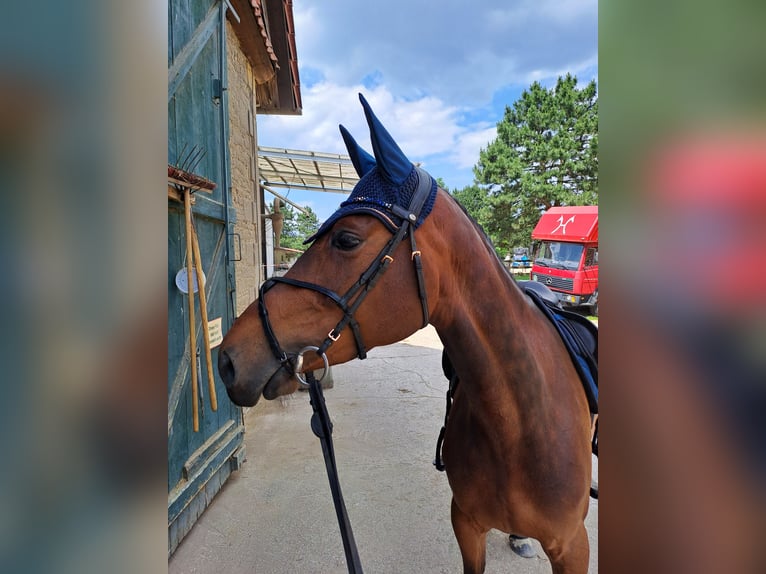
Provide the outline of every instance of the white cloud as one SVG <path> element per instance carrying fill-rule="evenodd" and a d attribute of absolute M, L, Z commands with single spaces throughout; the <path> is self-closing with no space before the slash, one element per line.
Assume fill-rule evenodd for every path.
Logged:
<path fill-rule="evenodd" d="M 584 71 L 581 64 L 593 61 L 597 52 L 597 0 L 477 0 L 469 4 L 456 0 L 443 0 L 439 3 L 392 0 L 385 2 L 364 2 L 345 0 L 302 0 L 295 3 L 298 60 L 302 65 L 323 71 L 324 78 L 337 85 L 354 85 L 374 71 L 395 94 L 410 98 L 432 95 L 451 105 L 485 105 L 497 90 L 507 85 L 528 86 L 532 77 L 538 80 L 541 73 L 565 70 L 578 75 Z"/>
<path fill-rule="evenodd" d="M 363 148 L 372 153 L 367 124 L 357 94 L 363 93 L 378 117 L 411 161 L 426 163 L 435 156 L 445 156 L 460 168 L 469 168 L 475 165 L 480 147 L 485 147 L 495 134 L 495 127 L 488 127 L 485 120 L 472 125 L 460 125 L 461 109 L 447 104 L 434 97 L 406 100 L 395 97 L 386 86 L 378 86 L 370 90 L 358 85 L 349 87 L 323 82 L 303 91 L 304 116 L 259 116 L 259 144 L 268 146 L 338 153 L 346 153 L 337 125 L 343 124 Z"/>
<path fill-rule="evenodd" d="M 365 149 L 371 151 L 369 133 L 357 94 L 362 91 L 381 120 L 411 161 L 420 162 L 435 176 L 443 176 L 451 186 L 469 185 L 480 150 L 496 137 L 495 125 L 502 117 L 502 108 L 514 101 L 504 101 L 536 81 L 551 87 L 559 76 L 571 72 L 585 83 L 597 74 L 597 0 L 476 0 L 469 4 L 456 0 L 443 0 L 438 3 L 391 0 L 384 2 L 360 2 L 356 0 L 296 0 L 294 7 L 298 61 L 301 68 L 303 116 L 258 116 L 259 141 L 260 145 L 339 153 L 347 153 L 337 127 L 342 123 Z"/>
<path fill-rule="evenodd" d="M 496 126 L 491 128 L 479 129 L 476 131 L 469 131 L 465 133 L 458 139 L 457 144 L 451 157 L 458 168 L 471 168 L 478 162 L 480 150 L 487 147 L 490 142 L 496 138 L 497 132 Z"/>

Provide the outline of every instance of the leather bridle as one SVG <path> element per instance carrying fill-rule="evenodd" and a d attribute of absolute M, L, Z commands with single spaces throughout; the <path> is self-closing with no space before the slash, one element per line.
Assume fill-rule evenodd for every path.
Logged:
<path fill-rule="evenodd" d="M 367 350 L 361 335 L 360 327 L 354 316 L 361 304 L 383 274 L 394 260 L 392 254 L 405 237 L 409 234 L 412 250 L 411 258 L 415 269 L 423 317 L 423 328 L 429 324 L 428 301 L 422 269 L 421 253 L 417 248 L 413 226 L 418 220 L 421 211 L 431 191 L 432 179 L 428 173 L 416 167 L 418 178 L 418 184 L 408 207 L 404 208 L 395 204 L 385 205 L 386 209 L 403 220 L 398 229 L 378 255 L 342 297 L 328 288 L 313 283 L 285 277 L 272 277 L 262 284 L 259 290 L 259 314 L 267 340 L 274 356 L 291 375 L 296 374 L 294 360 L 299 353 L 288 354 L 280 344 L 270 322 L 263 295 L 276 284 L 284 284 L 317 292 L 332 300 L 343 311 L 343 316 L 316 350 L 318 356 L 323 357 L 331 345 L 336 341 L 347 326 L 351 328 L 356 343 L 358 359 L 364 359 L 367 355 Z"/>

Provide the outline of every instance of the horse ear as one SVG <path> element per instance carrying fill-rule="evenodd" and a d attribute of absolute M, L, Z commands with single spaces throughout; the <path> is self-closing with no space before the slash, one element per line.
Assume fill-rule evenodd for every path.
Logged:
<path fill-rule="evenodd" d="M 382 175 L 391 182 L 400 186 L 410 174 L 414 166 L 401 150 L 392 137 L 374 114 L 364 96 L 360 92 L 359 97 L 363 107 L 370 130 L 372 146 L 377 165 Z"/>
<path fill-rule="evenodd" d="M 376 166 L 376 159 L 358 145 L 358 144 L 343 125 L 339 125 L 339 128 L 353 165 L 359 177 L 363 177 L 367 173 Z"/>

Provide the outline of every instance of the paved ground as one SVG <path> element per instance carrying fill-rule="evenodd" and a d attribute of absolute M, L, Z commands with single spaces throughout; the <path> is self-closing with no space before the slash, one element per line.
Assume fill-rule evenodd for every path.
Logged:
<path fill-rule="evenodd" d="M 436 439 L 443 420 L 446 385 L 440 366 L 441 344 L 430 326 L 402 343 L 370 351 L 368 359 L 333 367 L 334 387 L 324 392 L 334 425 L 333 435 L 343 492 L 365 572 L 372 574 L 461 573 L 460 554 L 449 519 L 450 491 L 445 475 L 432 467 Z M 169 574 L 341 574 L 347 571 L 319 443 L 309 429 L 310 408 L 307 393 L 299 392 L 283 400 L 261 402 L 245 414 L 247 462 L 234 474 L 169 561 Z M 550 565 L 538 544 L 538 558 L 523 559 L 510 552 L 505 534 L 493 530 L 488 536 L 487 573 L 550 574 Z M 590 574 L 597 573 L 597 502 L 592 500 L 586 523 L 591 541 Z"/>

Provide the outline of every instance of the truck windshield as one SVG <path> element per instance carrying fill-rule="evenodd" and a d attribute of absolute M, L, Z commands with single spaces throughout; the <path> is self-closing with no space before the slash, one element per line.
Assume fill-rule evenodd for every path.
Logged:
<path fill-rule="evenodd" d="M 571 243 L 543 241 L 537 248 L 535 255 L 535 262 L 539 265 L 559 269 L 574 270 L 578 269 L 583 251 L 583 245 Z"/>

